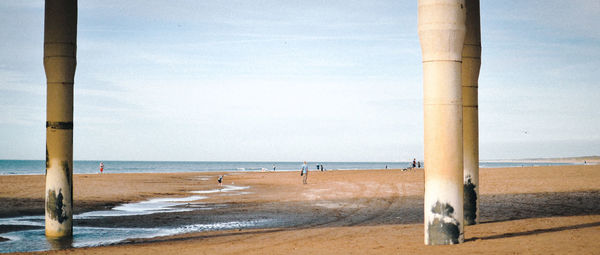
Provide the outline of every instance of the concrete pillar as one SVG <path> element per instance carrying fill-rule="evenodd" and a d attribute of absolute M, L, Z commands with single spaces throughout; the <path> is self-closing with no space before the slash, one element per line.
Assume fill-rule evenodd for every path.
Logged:
<path fill-rule="evenodd" d="M 423 59 L 424 107 L 425 188 L 424 207 L 424 218 L 425 244 L 431 245 L 444 244 L 455 244 L 463 242 L 463 160 L 461 70 L 461 58 L 465 33 L 465 13 L 464 0 L 419 0 L 418 9 L 418 27 Z"/>
<path fill-rule="evenodd" d="M 44 36 L 44 65 L 47 81 L 47 111 L 46 134 L 46 183 L 45 206 L 45 232 L 47 237 L 67 237 L 72 235 L 73 187 L 72 179 L 73 173 L 73 90 L 76 59 L 77 11 L 77 0 L 46 0 L 45 7 Z"/>
<path fill-rule="evenodd" d="M 478 79 L 481 62 L 481 46 L 480 23 L 479 0 L 465 0 L 466 14 L 466 32 L 464 45 L 462 53 L 462 86 L 463 108 L 463 141 L 464 175 L 464 219 L 466 225 L 475 225 L 478 221 L 479 212 L 477 202 L 479 186 L 479 158 L 478 135 Z"/>

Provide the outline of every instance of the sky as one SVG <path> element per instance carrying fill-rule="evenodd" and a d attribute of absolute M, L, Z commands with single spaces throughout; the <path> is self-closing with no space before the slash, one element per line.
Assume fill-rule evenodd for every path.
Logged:
<path fill-rule="evenodd" d="M 417 1 L 278 1 L 232 1 L 80 0 L 78 6 L 77 68 L 75 78 L 74 131 L 74 160 L 254 161 L 404 161 L 423 157 L 423 95 L 421 53 L 417 31 Z M 479 82 L 480 159 L 485 160 L 600 155 L 600 0 L 571 0 L 486 1 L 481 0 L 482 63 Z M 43 66 L 43 38 L 44 0 L 1 0 L 0 8 L 0 159 L 45 159 L 46 81 Z"/>

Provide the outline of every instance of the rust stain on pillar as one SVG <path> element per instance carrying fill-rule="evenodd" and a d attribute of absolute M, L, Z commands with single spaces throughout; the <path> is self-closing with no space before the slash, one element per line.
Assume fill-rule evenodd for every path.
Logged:
<path fill-rule="evenodd" d="M 65 237 L 72 236 L 73 190 L 72 176 L 73 154 L 73 90 L 76 61 L 77 13 L 77 0 L 46 0 L 45 7 L 44 34 L 44 57 L 43 62 L 47 80 L 47 111 L 46 134 L 46 189 L 45 232 L 47 237 Z"/>
<path fill-rule="evenodd" d="M 477 223 L 479 212 L 477 203 L 479 187 L 479 168 L 478 123 L 478 80 L 481 62 L 481 48 L 480 21 L 479 0 L 465 0 L 466 14 L 466 32 L 462 56 L 462 88 L 463 110 L 463 137 L 464 181 L 464 217 L 466 225 L 473 225 Z"/>
<path fill-rule="evenodd" d="M 461 65 L 465 31 L 465 13 L 464 0 L 418 0 L 418 29 L 423 59 L 424 117 L 425 194 L 424 199 L 424 243 L 430 245 L 462 243 L 464 239 L 463 230 L 463 141 L 462 111 L 463 107 L 461 89 Z"/>

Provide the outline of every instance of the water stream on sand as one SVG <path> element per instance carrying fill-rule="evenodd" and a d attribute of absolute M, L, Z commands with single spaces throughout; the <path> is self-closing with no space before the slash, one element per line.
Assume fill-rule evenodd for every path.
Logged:
<path fill-rule="evenodd" d="M 73 226 L 73 238 L 58 240 L 46 239 L 44 231 L 44 215 L 40 216 L 26 216 L 0 219 L 0 225 L 15 226 L 27 229 L 0 234 L 0 238 L 9 239 L 0 243 L 0 253 L 39 251 L 77 247 L 86 247 L 107 245 L 120 243 L 130 239 L 150 238 L 195 232 L 249 228 L 254 228 L 267 225 L 271 220 L 264 219 L 239 221 L 217 222 L 206 224 L 195 224 L 172 227 L 148 228 L 122 228 Z M 136 216 L 158 213 L 177 212 L 183 212 L 195 210 L 209 210 L 214 208 L 209 204 L 198 202 L 208 197 L 201 195 L 193 195 L 188 197 L 178 198 L 158 198 L 140 202 L 124 204 L 115 207 L 110 210 L 94 211 L 78 214 L 73 217 L 75 221 L 85 219 L 95 219 L 109 217 Z M 244 190 L 250 187 L 226 185 L 220 189 L 197 191 L 191 192 L 197 194 L 207 194 L 220 193 L 224 195 L 234 195 L 247 194 Z"/>

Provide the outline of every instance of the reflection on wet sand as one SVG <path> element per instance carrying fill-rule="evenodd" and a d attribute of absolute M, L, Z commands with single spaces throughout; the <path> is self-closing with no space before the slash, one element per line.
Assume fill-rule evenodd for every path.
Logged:
<path fill-rule="evenodd" d="M 7 240 L 0 242 L 0 252 L 18 252 L 66 249 L 76 247 L 83 247 L 107 245 L 122 242 L 128 239 L 148 238 L 203 231 L 233 229 L 255 227 L 267 222 L 269 220 L 258 220 L 217 222 L 209 224 L 197 224 L 158 228 L 125 228 L 91 227 L 74 226 L 74 232 L 73 237 L 65 238 L 47 238 L 44 234 L 44 216 L 25 216 L 0 219 L 0 225 L 18 227 L 30 226 L 24 230 L 16 231 L 0 234 L 0 237 Z M 110 210 L 93 211 L 74 215 L 74 220 L 98 219 L 109 217 L 125 217 L 146 215 L 160 213 L 169 213 L 184 212 L 196 210 L 209 210 L 215 208 L 222 208 L 223 205 L 213 205 L 197 202 L 209 197 L 205 196 L 193 195 L 188 197 L 172 198 L 156 198 L 145 201 L 118 205 Z M 190 193 L 205 194 L 238 195 L 241 191 L 250 188 L 246 186 L 225 185 L 224 188 L 196 191 Z"/>

